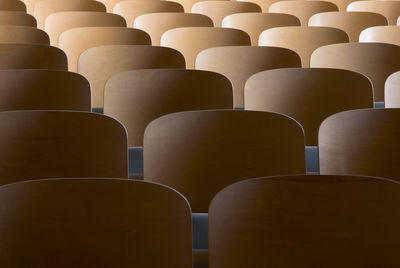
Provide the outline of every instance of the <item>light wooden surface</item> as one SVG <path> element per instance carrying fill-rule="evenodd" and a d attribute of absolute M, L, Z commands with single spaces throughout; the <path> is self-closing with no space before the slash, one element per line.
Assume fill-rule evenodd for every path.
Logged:
<path fill-rule="evenodd" d="M 47 33 L 41 30 L 34 27 L 23 26 L 11 25 L 0 25 L 0 43 L 23 44 L 36 44 L 49 45 L 50 43 L 49 37 Z"/>
<path fill-rule="evenodd" d="M 347 11 L 362 11 L 373 12 L 378 13 L 383 15 L 387 18 L 389 26 L 390 25 L 396 25 L 397 20 L 400 14 L 400 1 L 357 1 L 350 3 L 347 8 Z"/>
<path fill-rule="evenodd" d="M 36 19 L 31 15 L 20 11 L 7 11 L 1 10 L 0 13 L 0 25 L 14 25 L 23 26 L 36 27 L 37 25 Z"/>
<path fill-rule="evenodd" d="M 385 84 L 385 96 L 384 94 L 385 106 L 387 108 L 400 108 L 400 71 L 397 71 L 389 76 L 386 81 Z"/>
<path fill-rule="evenodd" d="M 359 41 L 362 42 L 374 42 L 387 43 L 396 45 L 400 46 L 400 27 L 395 25 L 391 25 L 389 26 L 378 26 L 369 28 L 362 31 L 360 35 Z"/>

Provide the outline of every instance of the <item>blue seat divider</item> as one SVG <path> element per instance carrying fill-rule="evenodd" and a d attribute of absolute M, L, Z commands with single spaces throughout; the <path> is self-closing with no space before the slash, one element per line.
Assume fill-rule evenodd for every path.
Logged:
<path fill-rule="evenodd" d="M 100 107 L 92 107 L 92 111 L 93 113 L 104 114 L 104 108 Z"/>
<path fill-rule="evenodd" d="M 128 148 L 129 168 L 129 174 L 142 174 L 143 172 L 143 147 L 130 147 Z"/>
<path fill-rule="evenodd" d="M 318 166 L 319 168 L 318 159 L 318 147 L 316 146 L 306 146 L 306 172 L 312 174 L 318 173 L 319 171 Z"/>
<path fill-rule="evenodd" d="M 193 249 L 208 249 L 208 213 L 192 213 L 193 243 Z"/>
<path fill-rule="evenodd" d="M 385 108 L 384 102 L 374 102 L 374 108 Z"/>

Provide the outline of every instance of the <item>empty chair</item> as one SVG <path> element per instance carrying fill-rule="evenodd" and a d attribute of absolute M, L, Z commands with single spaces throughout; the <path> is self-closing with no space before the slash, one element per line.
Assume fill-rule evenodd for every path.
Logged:
<path fill-rule="evenodd" d="M 24 3 L 24 2 L 17 0 L 1 0 L 0 3 L 0 10 L 15 11 L 26 12 L 26 6 Z"/>
<path fill-rule="evenodd" d="M 359 41 L 362 42 L 373 42 L 388 43 L 396 45 L 400 45 L 400 27 L 395 25 L 391 25 L 389 26 L 378 26 L 369 28 L 362 31 L 360 35 Z"/>
<path fill-rule="evenodd" d="M 25 26 L 36 27 L 37 25 L 36 19 L 31 15 L 24 12 L 16 11 L 7 11 L 1 10 L 0 13 L 0 25 L 12 25 Z"/>
<path fill-rule="evenodd" d="M 301 65 L 300 57 L 295 52 L 288 49 L 273 47 L 232 46 L 225 47 L 218 47 L 207 49 L 199 53 L 196 60 L 196 69 L 208 70 L 220 73 L 229 78 L 233 85 L 234 99 L 234 107 L 244 107 L 244 87 L 247 79 L 254 74 L 258 72 L 270 69 L 290 67 L 300 67 Z"/>
<path fill-rule="evenodd" d="M 288 0 L 286 1 L 282 1 L 276 2 L 270 5 L 269 10 L 270 13 L 283 13 L 293 15 L 297 17 L 300 21 L 302 26 L 307 26 L 310 17 L 315 14 L 323 12 L 338 11 L 338 7 L 334 4 L 330 2 L 324 1 L 304 1 Z"/>
<path fill-rule="evenodd" d="M 390 25 L 396 25 L 397 20 L 400 14 L 400 1 L 357 1 L 350 3 L 347 8 L 347 11 L 364 11 L 378 13 L 383 15 L 387 18 L 389 26 Z"/>
<path fill-rule="evenodd" d="M 222 23 L 223 18 L 228 15 L 236 13 L 251 12 L 261 12 L 261 8 L 256 4 L 248 2 L 223 1 L 200 1 L 193 5 L 192 9 L 192 13 L 197 13 L 209 16 L 213 21 L 213 22 L 216 27 L 220 27 Z"/>
<path fill-rule="evenodd" d="M 350 12 L 342 11 L 340 12 L 328 12 L 316 14 L 311 17 L 309 21 L 309 26 L 319 26 L 334 27 L 342 30 L 346 32 L 349 37 L 350 42 L 358 42 L 360 34 L 364 29 L 374 26 L 383 25 L 387 25 L 387 19 L 382 15 L 377 13 L 367 12 Z"/>
<path fill-rule="evenodd" d="M 315 50 L 311 57 L 311 67 L 320 67 L 345 69 L 361 73 L 369 78 L 372 82 L 374 93 L 374 102 L 382 102 L 384 99 L 384 85 L 385 81 L 389 75 L 398 70 L 400 70 L 400 47 L 395 45 L 382 43 L 343 43 L 324 46 Z"/>
<path fill-rule="evenodd" d="M 176 50 L 164 47 L 133 45 L 110 45 L 91 48 L 82 53 L 79 58 L 78 67 L 78 72 L 86 77 L 91 84 L 92 90 L 92 107 L 103 107 L 104 103 L 104 88 L 107 80 L 113 75 L 123 71 L 138 69 L 167 68 L 185 68 L 185 62 L 183 56 Z"/>
<path fill-rule="evenodd" d="M 208 48 L 220 46 L 243 46 L 250 45 L 251 43 L 249 35 L 242 31 L 237 29 L 202 27 L 183 27 L 169 30 L 162 35 L 160 43 L 163 46 L 174 48 L 181 52 L 185 58 L 187 68 L 194 68 L 196 56 L 200 52 Z"/>
<path fill-rule="evenodd" d="M 195 111 L 175 113 L 163 116 L 153 121 L 147 126 L 144 136 L 144 179 L 170 186 L 182 193 L 190 202 L 193 212 L 207 212 L 209 204 L 215 194 L 228 185 L 247 178 L 281 174 L 305 174 L 304 137 L 301 126 L 291 118 L 278 114 L 265 112 L 217 110 Z"/>
<path fill-rule="evenodd" d="M 49 34 L 50 38 L 51 45 L 58 46 L 58 39 L 62 32 L 74 28 L 82 27 L 105 26 L 122 27 L 126 27 L 126 23 L 124 19 L 120 16 L 115 14 L 100 12 L 80 11 L 69 11 L 67 12 L 60 12 L 54 13 L 48 16 L 45 23 L 45 31 Z"/>
<path fill-rule="evenodd" d="M 173 2 L 176 2 L 182 5 L 185 13 L 191 13 L 193 5 L 197 3 L 197 2 L 204 1 L 208 1 L 206 0 L 177 0 Z M 230 1 L 228 0 L 219 0 L 222 1 Z"/>
<path fill-rule="evenodd" d="M 222 22 L 222 27 L 239 29 L 244 31 L 251 37 L 251 43 L 254 47 L 258 45 L 259 35 L 265 30 L 270 28 L 286 26 L 300 26 L 300 21 L 295 16 L 286 14 L 272 13 L 237 13 L 225 17 Z"/>
<path fill-rule="evenodd" d="M 397 71 L 389 76 L 386 81 L 385 84 L 385 96 L 384 94 L 385 102 L 385 107 L 388 108 L 400 108 L 400 71 Z"/>
<path fill-rule="evenodd" d="M 9 25 L 0 25 L 0 43 L 5 43 L 36 44 L 49 45 L 50 42 L 49 37 L 46 32 L 43 31 L 34 27 L 23 26 Z"/>
<path fill-rule="evenodd" d="M 0 266 L 18 268 L 35 266 L 40 267 L 133 267 L 172 267 L 181 268 L 192 267 L 191 211 L 188 203 L 183 196 L 170 188 L 161 185 L 137 181 L 117 179 L 100 179 L 80 178 L 78 179 L 57 179 L 26 181 L 3 186 L 0 190 L 0 199 L 3 204 L 0 220 L 1 225 Z"/>
<path fill-rule="evenodd" d="M 280 0 L 238 0 L 236 1 L 243 2 L 249 2 L 254 3 L 260 6 L 262 10 L 263 13 L 268 13 L 268 10 L 271 4 L 275 2 L 282 1 Z"/>
<path fill-rule="evenodd" d="M 131 0 L 127 1 L 122 1 L 116 4 L 114 8 L 113 13 L 118 14 L 125 18 L 128 26 L 132 27 L 136 18 L 137 17 L 144 14 L 151 13 L 176 12 L 183 12 L 183 7 L 178 3 L 170 1 L 163 1 L 153 0 L 149 1 L 137 0 Z"/>
<path fill-rule="evenodd" d="M 78 62 L 79 55 L 87 49 L 98 46 L 105 45 L 151 45 L 150 36 L 141 30 L 123 27 L 81 27 L 64 31 L 59 38 L 59 47 L 67 54 L 68 60 L 69 71 L 77 72 Z"/>
<path fill-rule="evenodd" d="M 211 268 L 268 267 L 325 267 L 329 268 L 342 267 L 398 267 L 400 262 L 395 253 L 395 249 L 400 241 L 398 229 L 400 222 L 400 212 L 397 205 L 400 200 L 400 185 L 392 181 L 378 178 L 355 176 L 284 176 L 246 180 L 230 185 L 217 194 L 211 203 L 209 213 L 209 251 Z"/>
<path fill-rule="evenodd" d="M 279 27 L 266 30 L 260 35 L 259 42 L 259 46 L 274 46 L 287 48 L 296 52 L 300 55 L 303 67 L 310 67 L 310 57 L 314 50 L 322 46 L 330 44 L 348 42 L 349 38 L 345 32 L 339 29 L 328 27 L 311 27 L 303 26 L 299 27 L 293 26 L 287 27 Z"/>
<path fill-rule="evenodd" d="M 302 125 L 304 129 L 306 140 L 306 145 L 311 146 L 318 146 L 318 129 L 322 121 L 329 116 L 338 112 L 354 109 L 369 108 L 373 108 L 373 91 L 372 86 L 368 78 L 358 73 L 345 70 L 336 69 L 314 68 L 288 68 L 265 71 L 258 73 L 248 79 L 245 88 L 245 106 L 246 110 L 266 111 L 280 113 L 289 116 L 294 119 Z"/>

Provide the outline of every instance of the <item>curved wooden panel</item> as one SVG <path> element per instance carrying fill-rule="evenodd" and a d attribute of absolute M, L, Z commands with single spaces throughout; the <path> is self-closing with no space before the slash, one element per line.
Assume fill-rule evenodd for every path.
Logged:
<path fill-rule="evenodd" d="M 26 6 L 24 3 L 24 2 L 17 0 L 4 0 L 0 1 L 0 10 L 14 11 L 25 12 L 26 12 Z"/>
<path fill-rule="evenodd" d="M 34 27 L 21 26 L 11 25 L 0 25 L 0 43 L 23 44 L 36 44 L 49 45 L 50 43 L 49 37 L 47 33 L 41 30 Z"/>
<path fill-rule="evenodd" d="M 0 25 L 14 25 L 21 26 L 36 27 L 37 25 L 36 20 L 32 15 L 19 11 L 6 11 L 2 10 L 4 11 L 0 11 Z"/>
<path fill-rule="evenodd" d="M 385 84 L 385 107 L 388 108 L 400 108 L 400 71 L 397 71 L 389 76 L 386 81 Z"/>
<path fill-rule="evenodd" d="M 400 27 L 395 25 L 392 25 L 388 26 L 379 26 L 368 28 L 361 32 L 359 40 L 361 42 L 368 42 L 387 43 L 396 45 L 400 46 Z"/>
<path fill-rule="evenodd" d="M 400 13 L 400 2 L 398 1 L 357 1 L 350 3 L 347 8 L 347 11 L 364 11 L 377 13 L 381 14 L 387 18 L 389 26 L 390 25 L 396 25 L 396 23 Z"/>

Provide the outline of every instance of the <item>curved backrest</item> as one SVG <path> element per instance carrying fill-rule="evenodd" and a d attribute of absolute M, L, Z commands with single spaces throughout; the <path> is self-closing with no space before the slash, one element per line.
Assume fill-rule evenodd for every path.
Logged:
<path fill-rule="evenodd" d="M 319 156 L 320 170 L 321 174 L 357 174 L 371 176 L 377 176 L 400 180 L 400 167 L 398 163 L 400 148 L 399 138 L 400 128 L 399 120 L 400 114 L 400 109 L 392 108 L 394 109 L 371 109 L 348 111 L 336 114 L 326 119 L 321 125 L 319 133 Z"/>
<path fill-rule="evenodd" d="M 67 111 L 11 111 L 0 113 L 0 149 L 2 153 L 0 157 L 0 166 L 1 184 L 18 181 L 42 178 L 73 177 L 115 177 L 126 178 L 128 174 L 127 159 L 127 141 L 125 129 L 119 122 L 106 116 L 92 113 Z"/>
<path fill-rule="evenodd" d="M 58 40 L 61 33 L 65 31 L 73 28 L 84 27 L 102 26 L 121 27 L 126 27 L 126 23 L 124 19 L 120 16 L 115 14 L 102 12 L 78 11 L 70 11 L 66 12 L 60 12 L 54 13 L 48 16 L 45 23 L 45 31 L 49 34 L 50 38 L 51 45 L 58 46 Z"/>
<path fill-rule="evenodd" d="M 92 90 L 92 107 L 103 107 L 104 101 L 104 88 L 107 80 L 113 75 L 123 71 L 138 69 L 169 68 L 185 68 L 185 61 L 182 55 L 176 50 L 164 47 L 132 45 L 110 45 L 108 46 L 102 46 L 91 48 L 82 53 L 79 58 L 78 67 L 78 72 L 86 77 L 91 84 Z"/>
<path fill-rule="evenodd" d="M 221 27 L 222 21 L 225 16 L 236 13 L 251 12 L 261 12 L 261 8 L 256 4 L 248 2 L 223 1 L 222 1 L 200 1 L 193 5 L 191 12 L 193 13 L 197 13 L 209 16 L 213 21 L 214 25 L 217 27 Z"/>
<path fill-rule="evenodd" d="M 385 97 L 384 95 L 385 103 L 385 107 L 388 108 L 400 108 L 400 71 L 397 71 L 389 76 L 386 81 L 385 84 Z"/>
<path fill-rule="evenodd" d="M 191 13 L 193 5 L 197 3 L 197 2 L 204 1 L 213 1 L 211 0 L 176 0 L 173 2 L 176 2 L 182 5 L 185 13 Z M 222 1 L 230 1 L 228 0 L 219 0 Z"/>
<path fill-rule="evenodd" d="M 323 12 L 338 11 L 338 7 L 334 4 L 330 2 L 324 1 L 306 1 L 289 0 L 285 1 L 281 1 L 270 4 L 269 11 L 271 13 L 283 13 L 293 15 L 297 17 L 300 21 L 302 26 L 307 26 L 310 17 L 315 14 Z"/>
<path fill-rule="evenodd" d="M 155 45 L 160 45 L 161 35 L 168 30 L 176 28 L 185 27 L 213 27 L 213 23 L 211 19 L 205 15 L 188 13 L 166 13 L 150 13 L 141 15 L 136 18 L 133 26 L 146 32 L 151 36 L 152 44 Z"/>
<path fill-rule="evenodd" d="M 384 84 L 387 77 L 394 72 L 400 69 L 400 47 L 395 45 L 382 43 L 348 43 L 346 44 L 335 44 L 322 47 L 317 49 L 311 56 L 311 67 L 320 67 L 345 69 L 361 73 L 369 78 L 373 84 L 375 101 L 383 101 L 384 91 Z"/>
<path fill-rule="evenodd" d="M 29 181 L 11 184 L 0 188 L 0 200 L 4 203 L 0 220 L 1 227 L 0 263 L 1 267 L 30 267 L 33 263 L 38 267 L 136 267 L 173 267 L 184 268 L 192 266 L 191 212 L 187 201 L 176 191 L 160 185 L 137 181 L 116 179 L 83 179 L 58 179 Z"/>
<path fill-rule="evenodd" d="M 196 69 L 208 70 L 220 73 L 224 75 L 230 79 L 233 85 L 234 99 L 234 107 L 244 107 L 244 85 L 249 77 L 258 72 L 270 69 L 290 67 L 300 67 L 301 65 L 300 57 L 293 51 L 287 49 L 274 47 L 232 46 L 234 47 L 216 47 L 205 50 L 199 53 L 196 60 Z"/>
<path fill-rule="evenodd" d="M 266 111 L 280 113 L 288 116 L 299 122 L 304 128 L 306 139 L 306 145 L 311 146 L 318 146 L 318 130 L 322 121 L 329 116 L 338 112 L 354 109 L 369 108 L 373 108 L 373 92 L 372 85 L 368 78 L 358 73 L 345 70 L 335 69 L 313 68 L 289 68 L 287 69 L 278 69 L 261 72 L 254 75 L 248 79 L 245 88 L 245 106 L 246 110 Z"/>
<path fill-rule="evenodd" d="M 105 12 L 106 10 L 105 6 L 101 2 L 95 1 L 70 0 L 66 1 L 52 0 L 40 0 L 34 7 L 34 15 L 37 20 L 38 24 L 38 28 L 44 29 L 45 25 L 45 21 L 47 17 L 51 14 L 58 12 L 73 11 L 90 11 Z"/>
<path fill-rule="evenodd" d="M 128 147 L 143 146 L 143 136 L 146 126 L 153 120 L 163 115 L 176 112 L 195 110 L 220 109 L 232 109 L 233 105 L 232 86 L 229 80 L 222 75 L 217 73 L 197 70 L 173 69 L 149 69 L 145 70 L 138 70 L 119 73 L 113 76 L 108 80 L 105 88 L 104 113 L 118 120 L 126 127 L 128 134 Z"/>
<path fill-rule="evenodd" d="M 339 12 L 328 12 L 316 14 L 311 17 L 309 21 L 309 26 L 321 26 L 332 27 L 340 29 L 346 32 L 349 37 L 350 42 L 358 42 L 360 34 L 364 29 L 374 26 L 381 25 L 387 25 L 387 19 L 382 15 L 377 13 L 367 12 L 351 12 L 341 11 Z"/>
<path fill-rule="evenodd" d="M 342 267 L 397 267 L 400 263 L 394 251 L 400 240 L 398 229 L 400 222 L 400 212 L 397 205 L 400 200 L 400 185 L 392 181 L 378 178 L 355 176 L 315 176 L 288 176 L 252 179 L 236 183 L 219 192 L 210 205 L 209 218 L 209 251 L 211 268 L 268 267 L 325 267 L 329 268 Z"/>
<path fill-rule="evenodd" d="M 258 45 L 259 35 L 265 30 L 270 28 L 286 26 L 300 26 L 300 22 L 295 16 L 286 14 L 270 13 L 237 13 L 225 17 L 222 22 L 222 27 L 239 29 L 246 32 L 251 37 L 251 43 L 254 47 Z"/>
<path fill-rule="evenodd" d="M 69 72 L 53 70 L 0 70 L 0 111 L 15 110 L 71 110 L 90 111 L 91 107 L 90 100 L 90 86 L 87 80 L 79 74 Z"/>
<path fill-rule="evenodd" d="M 238 0 L 236 1 L 243 2 L 249 2 L 254 3 L 261 7 L 263 13 L 268 13 L 269 8 L 272 3 L 282 1 L 280 0 Z"/>
<path fill-rule="evenodd" d="M 224 28 L 202 27 L 183 27 L 169 30 L 162 35 L 160 43 L 163 46 L 170 47 L 178 50 L 184 55 L 186 62 L 186 68 L 194 68 L 196 58 L 199 52 L 208 48 L 220 46 L 245 46 L 251 44 L 250 37 L 244 32 L 240 30 Z"/>
<path fill-rule="evenodd" d="M 350 3 L 347 8 L 347 11 L 364 11 L 378 13 L 383 15 L 387 18 L 389 26 L 390 25 L 396 25 L 397 20 L 400 14 L 400 2 L 398 1 L 357 1 Z"/>
<path fill-rule="evenodd" d="M 26 12 L 26 6 L 24 3 L 24 2 L 17 0 L 3 0 L 1 1 L 0 2 L 0 10 L 15 11 Z"/>
<path fill-rule="evenodd" d="M 259 46 L 276 46 L 291 49 L 300 55 L 303 67 L 310 67 L 310 57 L 314 50 L 325 45 L 337 43 L 344 43 L 349 41 L 347 34 L 343 31 L 339 29 L 328 27 L 324 27 L 291 26 L 287 27 L 280 27 L 268 29 L 261 33 L 259 40 Z"/>
<path fill-rule="evenodd" d="M 139 0 L 131 0 L 127 1 L 122 1 L 116 4 L 113 10 L 113 13 L 118 14 L 125 18 L 128 26 L 132 27 L 136 18 L 137 17 L 144 14 L 151 13 L 176 12 L 183 12 L 183 7 L 178 3 L 171 1 L 165 1 L 151 0 L 147 1 Z"/>
<path fill-rule="evenodd" d="M 49 45 L 50 43 L 49 37 L 46 32 L 43 31 L 34 27 L 10 25 L 0 25 L 0 43 L 31 44 L 38 44 Z"/>
<path fill-rule="evenodd" d="M 301 126 L 295 121 L 283 115 L 264 112 L 216 110 L 208 111 L 195 111 L 170 114 L 159 118 L 153 121 L 147 126 L 144 136 L 144 179 L 170 186 L 182 193 L 190 202 L 193 212 L 207 212 L 209 204 L 215 194 L 228 185 L 243 179 L 268 175 L 305 173 L 304 135 Z"/>
<path fill-rule="evenodd" d="M 360 35 L 359 41 L 362 42 L 374 42 L 387 43 L 396 45 L 400 46 L 400 27 L 395 25 L 391 25 L 389 26 L 378 26 L 369 28 L 362 31 Z"/>
<path fill-rule="evenodd" d="M 90 48 L 105 45 L 151 45 L 150 36 L 142 30 L 123 27 L 82 27 L 78 28 L 74 28 L 63 32 L 59 38 L 59 48 L 63 49 L 66 53 L 68 58 L 68 67 L 70 71 L 77 72 L 78 64 L 78 59 L 81 53 Z"/>
<path fill-rule="evenodd" d="M 23 12 L 17 11 L 6 11 L 2 10 L 1 12 L 0 10 L 0 25 L 11 25 L 24 26 L 35 27 L 37 26 L 36 19 L 31 15 Z"/>
<path fill-rule="evenodd" d="M 46 69 L 67 70 L 67 58 L 64 52 L 58 48 L 46 45 L 30 44 L 0 44 L 0 69 Z"/>

